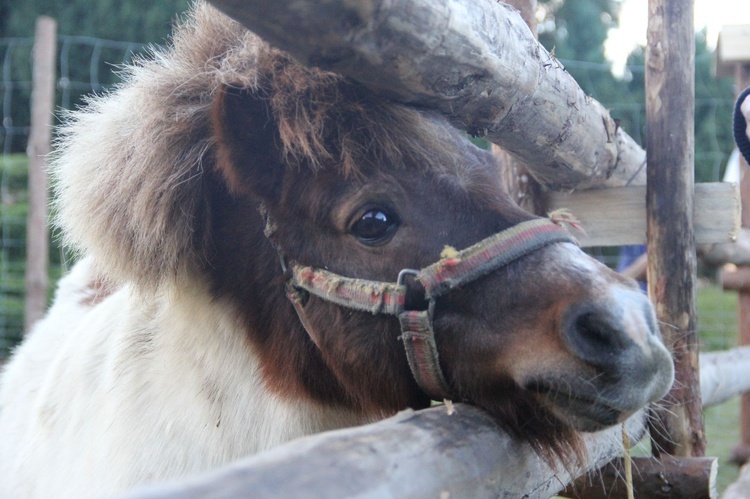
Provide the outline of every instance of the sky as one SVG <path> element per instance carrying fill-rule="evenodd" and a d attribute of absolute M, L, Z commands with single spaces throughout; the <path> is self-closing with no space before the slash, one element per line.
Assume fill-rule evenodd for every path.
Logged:
<path fill-rule="evenodd" d="M 607 57 L 614 62 L 615 66 L 623 64 L 626 57 L 636 45 L 645 45 L 647 24 L 648 0 L 623 0 L 620 12 L 620 28 L 610 31 L 605 47 Z M 715 47 L 717 36 L 723 25 L 750 24 L 750 0 L 695 0 L 695 25 L 697 30 L 707 28 L 708 43 L 710 47 Z"/>

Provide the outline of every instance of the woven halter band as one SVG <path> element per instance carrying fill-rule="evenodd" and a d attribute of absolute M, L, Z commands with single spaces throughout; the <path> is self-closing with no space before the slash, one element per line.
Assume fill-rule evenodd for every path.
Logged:
<path fill-rule="evenodd" d="M 412 373 L 419 387 L 434 400 L 449 399 L 451 391 L 440 367 L 432 322 L 436 298 L 548 245 L 560 242 L 578 243 L 564 228 L 548 219 L 534 219 L 519 224 L 489 237 L 463 250 L 455 252 L 420 270 L 405 269 L 400 272 L 397 282 L 383 282 L 344 277 L 328 271 L 300 265 L 292 265 L 292 275 L 287 285 L 287 295 L 293 304 L 302 323 L 312 340 L 320 347 L 318 333 L 308 319 L 305 309 L 307 293 L 344 307 L 374 314 L 389 314 L 399 317 L 407 359 Z M 404 310 L 408 288 L 405 277 L 412 276 L 424 289 L 424 298 L 428 305 L 425 310 Z"/>

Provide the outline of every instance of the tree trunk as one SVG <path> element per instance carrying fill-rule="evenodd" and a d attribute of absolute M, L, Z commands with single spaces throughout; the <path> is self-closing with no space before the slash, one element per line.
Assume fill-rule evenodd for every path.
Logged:
<path fill-rule="evenodd" d="M 214 5 L 274 45 L 288 52 L 304 64 L 319 67 L 352 77 L 375 91 L 408 104 L 439 110 L 459 127 L 474 135 L 483 136 L 523 159 L 539 182 L 557 190 L 606 185 L 644 184 L 645 180 L 645 152 L 615 122 L 601 105 L 586 95 L 558 61 L 539 44 L 516 10 L 494 0 L 453 0 L 446 2 L 427 0 L 330 0 L 326 2 L 307 0 L 210 0 Z"/>

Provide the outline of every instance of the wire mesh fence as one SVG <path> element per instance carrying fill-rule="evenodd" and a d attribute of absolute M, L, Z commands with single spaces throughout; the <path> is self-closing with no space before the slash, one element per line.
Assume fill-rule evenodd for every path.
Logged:
<path fill-rule="evenodd" d="M 20 340 L 23 330 L 24 296 L 24 273 L 26 249 L 26 216 L 28 211 L 26 146 L 30 130 L 30 104 L 32 85 L 33 38 L 0 38 L 0 60 L 2 64 L 2 79 L 0 83 L 2 122 L 0 135 L 0 229 L 0 359 L 7 356 L 14 345 Z M 132 61 L 135 54 L 145 52 L 146 48 L 143 44 L 77 36 L 59 36 L 57 40 L 56 115 L 59 119 L 62 110 L 72 109 L 83 104 L 86 95 L 103 92 L 119 81 L 117 68 Z M 60 273 L 64 256 L 53 233 L 50 254 L 50 268 L 52 286 Z"/>

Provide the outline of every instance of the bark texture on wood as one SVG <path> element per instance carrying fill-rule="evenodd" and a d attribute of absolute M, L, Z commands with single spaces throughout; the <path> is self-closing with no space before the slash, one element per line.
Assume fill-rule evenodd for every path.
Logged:
<path fill-rule="evenodd" d="M 394 417 L 371 425 L 320 434 L 295 441 L 208 474 L 179 483 L 146 486 L 131 492 L 127 497 L 136 498 L 205 497 L 336 497 L 340 496 L 441 497 L 442 492 L 454 497 L 548 498 L 583 473 L 576 470 L 552 469 L 535 454 L 528 445 L 520 443 L 505 433 L 483 412 L 471 406 L 456 403 L 454 414 L 449 414 L 445 406 L 419 411 L 405 411 Z M 747 388 L 750 347 L 703 355 L 701 375 L 707 379 L 702 397 L 705 405 L 712 405 Z M 621 430 L 619 426 L 603 432 L 583 435 L 588 454 L 586 471 L 597 470 L 623 453 Z M 643 436 L 646 426 L 643 412 L 625 422 L 630 442 L 637 442 Z M 677 460 L 665 465 L 673 471 L 691 461 Z M 723 383 L 723 379 L 735 379 L 732 388 Z M 681 487 L 672 476 L 673 487 Z"/>
<path fill-rule="evenodd" d="M 634 498 L 651 498 L 670 497 L 682 499 L 712 499 L 717 498 L 716 476 L 718 471 L 718 459 L 705 457 L 697 458 L 675 458 L 667 455 L 659 459 L 651 457 L 632 457 Z M 564 497 L 587 499 L 627 499 L 628 495 L 624 478 L 624 458 L 618 458 L 596 472 L 582 476 L 569 486 L 560 495 Z"/>
<path fill-rule="evenodd" d="M 649 256 L 648 263 L 648 289 L 655 306 L 665 343 L 671 348 L 675 362 L 676 380 L 671 391 L 654 411 L 651 435 L 654 452 L 681 456 L 701 456 L 706 452 L 701 407 L 695 301 L 696 289 L 696 264 L 693 213 L 694 169 L 694 132 L 693 128 L 694 100 L 694 37 L 692 0 L 649 0 L 649 17 L 646 58 L 646 98 L 648 141 L 648 173 L 647 196 Z"/>
<path fill-rule="evenodd" d="M 132 492 L 128 497 L 136 498 L 207 497 L 221 498 L 242 497 L 294 497 L 317 498 L 342 497 L 393 497 L 434 498 L 438 497 L 549 498 L 573 479 L 566 469 L 552 470 L 529 447 L 503 434 L 488 416 L 472 406 L 456 404 L 454 413 L 450 415 L 444 406 L 416 412 L 406 411 L 393 418 L 372 425 L 322 434 L 295 441 L 205 476 L 192 478 L 181 484 L 148 486 Z M 597 469 L 622 452 L 621 427 L 583 436 L 590 456 L 587 469 Z M 645 430 L 644 415 L 640 412 L 626 422 L 631 441 L 637 441 Z"/>
<path fill-rule="evenodd" d="M 483 136 L 523 159 L 540 182 L 553 188 L 583 188 L 595 185 L 643 184 L 645 180 L 645 152 L 617 126 L 605 108 L 584 93 L 559 62 L 540 45 L 515 9 L 494 0 L 452 0 L 445 2 L 426 0 L 332 0 L 325 2 L 306 0 L 209 0 L 217 7 L 274 45 L 288 52 L 304 64 L 319 67 L 352 77 L 374 90 L 406 103 L 440 111 L 459 127 L 475 135 Z"/>
<path fill-rule="evenodd" d="M 502 164 L 503 182 L 512 199 L 522 208 L 528 212 L 542 215 L 546 212 L 541 194 L 541 187 L 528 168 L 521 159 L 506 151 L 496 144 L 492 144 L 492 152 L 498 156 Z M 506 3 L 516 8 L 536 39 L 537 36 L 536 8 L 537 0 L 505 0 Z"/>
<path fill-rule="evenodd" d="M 33 52 L 33 81 L 31 119 L 31 127 L 27 151 L 29 159 L 28 174 L 28 183 L 29 209 L 27 221 L 24 330 L 28 332 L 33 324 L 44 315 L 47 306 L 49 233 L 47 224 L 48 210 L 48 183 L 46 167 L 46 159 L 51 149 L 51 135 L 55 95 L 56 21 L 43 15 L 37 19 Z"/>

